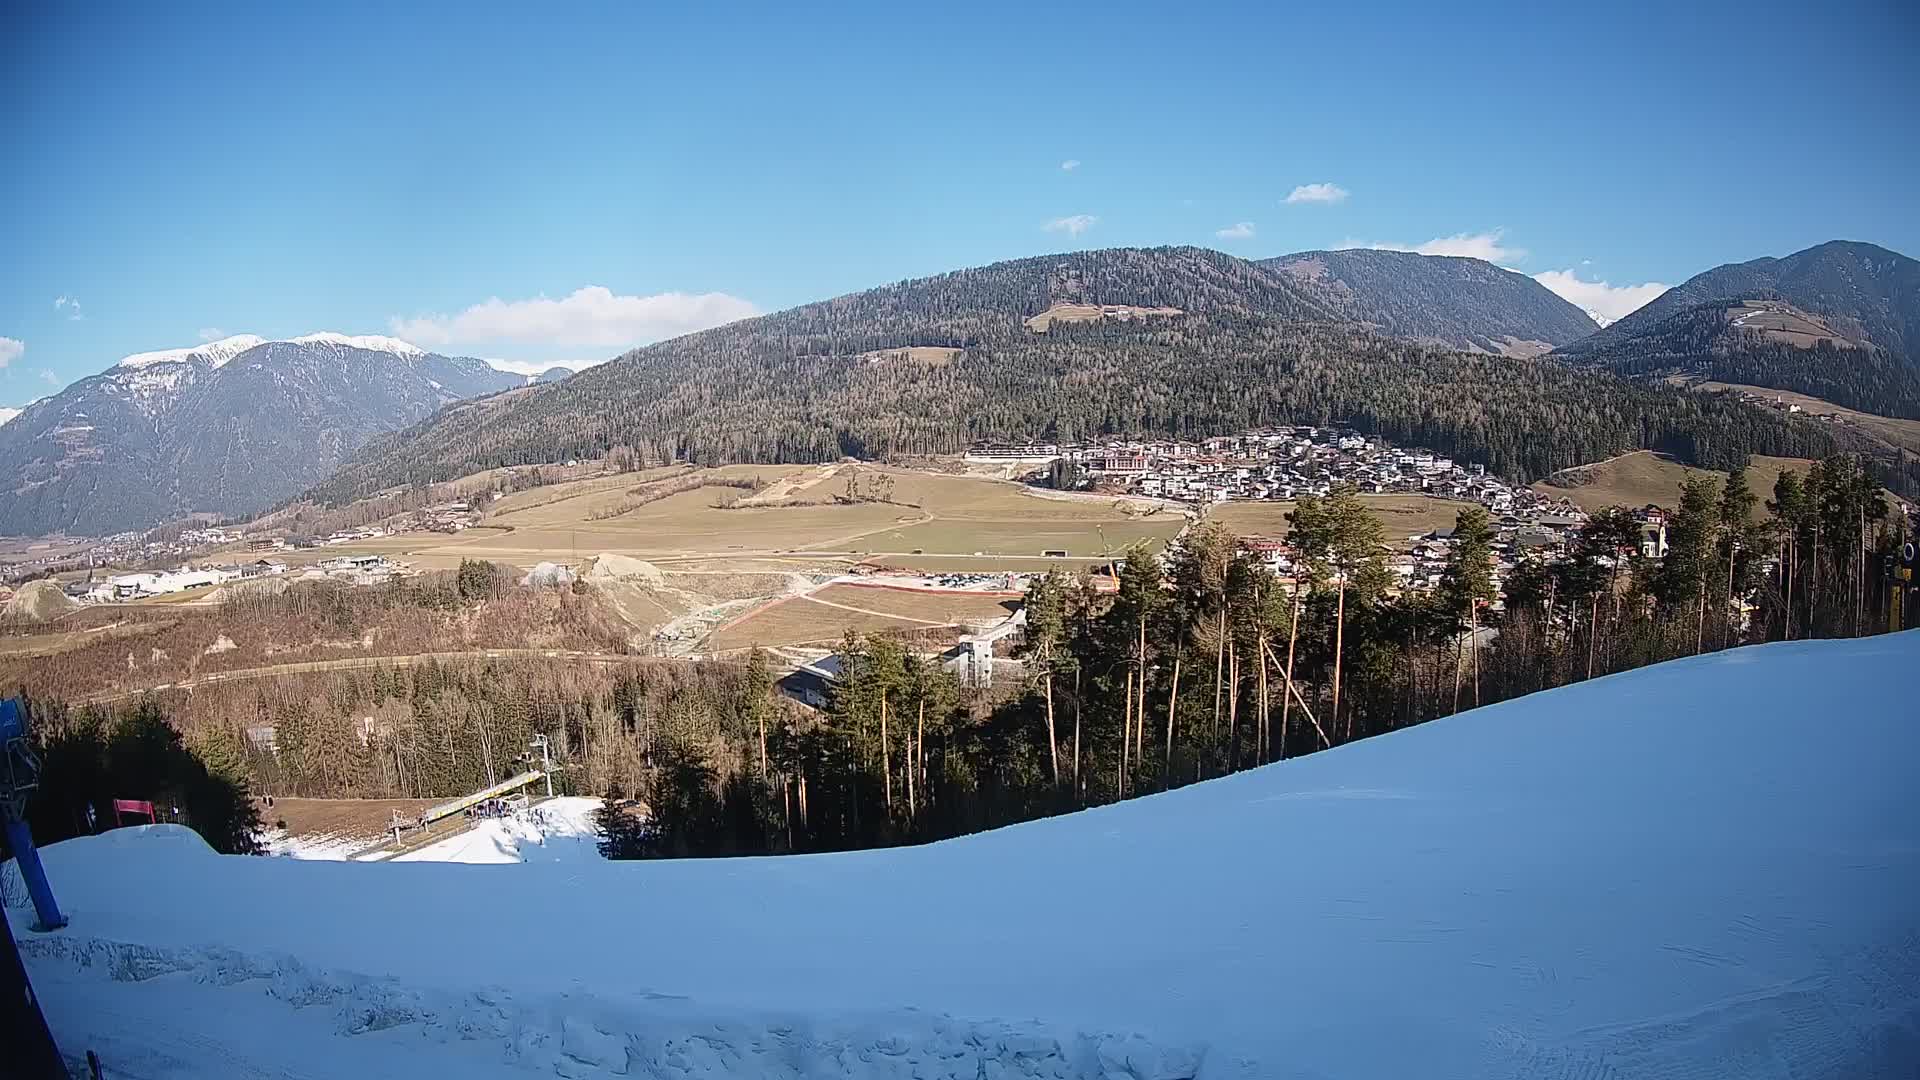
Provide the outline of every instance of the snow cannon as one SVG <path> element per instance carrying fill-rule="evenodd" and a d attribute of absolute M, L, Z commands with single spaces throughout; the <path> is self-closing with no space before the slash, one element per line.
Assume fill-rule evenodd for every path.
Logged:
<path fill-rule="evenodd" d="M 59 910 L 37 853 L 25 815 L 28 799 L 37 785 L 41 768 L 27 741 L 25 714 L 17 698 L 0 699 L 0 741 L 4 741 L 4 767 L 0 769 L 0 817 L 4 817 L 6 835 L 39 920 L 34 929 L 42 932 L 56 930 L 67 925 L 67 920 Z"/>

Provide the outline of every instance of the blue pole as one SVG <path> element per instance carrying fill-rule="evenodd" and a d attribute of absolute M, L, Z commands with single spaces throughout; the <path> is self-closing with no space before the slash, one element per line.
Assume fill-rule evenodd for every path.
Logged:
<path fill-rule="evenodd" d="M 25 821 L 9 816 L 6 825 L 7 837 L 39 918 L 39 922 L 33 929 L 40 931 L 56 930 L 65 926 L 68 921 L 59 910 L 33 842 L 30 830 Z"/>

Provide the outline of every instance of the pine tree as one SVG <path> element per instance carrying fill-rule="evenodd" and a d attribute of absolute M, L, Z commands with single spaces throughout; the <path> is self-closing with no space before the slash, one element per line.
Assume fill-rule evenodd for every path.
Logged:
<path fill-rule="evenodd" d="M 1493 532 L 1487 511 L 1478 505 L 1459 510 L 1440 589 L 1440 601 L 1455 624 L 1452 632 L 1457 641 L 1461 632 L 1466 631 L 1468 646 L 1473 651 L 1474 696 L 1476 707 L 1480 701 L 1478 653 L 1478 611 L 1497 595 L 1493 575 Z M 1463 665 L 1456 661 L 1453 708 L 1458 711 Z"/>

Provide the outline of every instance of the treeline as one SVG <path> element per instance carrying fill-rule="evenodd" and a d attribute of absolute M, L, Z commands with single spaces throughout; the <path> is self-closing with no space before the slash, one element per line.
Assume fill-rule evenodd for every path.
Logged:
<path fill-rule="evenodd" d="M 257 853 L 260 822 L 250 798 L 241 741 L 218 729 L 203 729 L 186 738 L 157 704 L 145 701 L 118 711 L 100 708 L 71 709 L 58 703 L 30 697 L 23 700 L 31 745 L 42 765 L 39 781 L 29 801 L 27 816 L 36 844 L 43 845 L 112 828 L 118 823 L 113 803 L 119 799 L 153 802 L 160 821 L 194 827 L 215 851 L 230 854 Z"/>
<path fill-rule="evenodd" d="M 739 769 L 718 747 L 745 743 L 740 719 L 764 708 L 782 728 L 792 723 L 784 714 L 804 711 L 791 702 L 749 692 L 746 664 L 647 660 L 616 664 L 555 660 L 475 658 L 335 669 L 292 671 L 270 677 L 156 691 L 119 710 L 148 709 L 177 725 L 190 747 L 216 747 L 229 772 L 260 793 L 319 798 L 434 798 L 467 793 L 524 770 L 540 760 L 530 744 L 535 733 L 548 737 L 557 791 L 598 794 L 613 790 L 647 799 L 654 791 L 662 744 L 688 739 L 705 740 L 727 768 Z M 100 717 L 109 728 L 116 713 L 102 708 L 61 709 L 61 715 Z"/>
<path fill-rule="evenodd" d="M 694 472 L 684 476 L 637 485 L 626 490 L 619 502 L 590 512 L 586 517 L 590 522 L 617 518 L 642 507 L 687 492 L 710 486 L 724 487 L 750 492 L 761 486 L 757 478 L 719 476 L 702 472 Z"/>
<path fill-rule="evenodd" d="M 460 569 L 401 578 L 376 586 L 353 586 L 328 580 L 287 583 L 273 578 L 227 586 L 226 601 L 209 607 L 176 605 L 144 609 L 85 611 L 74 645 L 46 655 L 0 657 L 0 686 L 62 700 L 145 688 L 218 672 L 287 664 L 490 648 L 535 648 L 617 653 L 633 651 L 630 628 L 589 589 L 517 586 L 518 570 L 470 559 Z"/>
<path fill-rule="evenodd" d="M 1692 480 L 1668 526 L 1665 558 L 1645 555 L 1641 523 L 1623 509 L 1595 515 L 1567 553 L 1522 562 L 1504 584 L 1505 608 L 1496 610 L 1492 528 L 1483 509 L 1462 510 L 1442 586 L 1432 593 L 1395 591 L 1378 522 L 1350 490 L 1303 500 L 1290 516 L 1289 540 L 1305 558 L 1297 593 L 1243 551 L 1236 537 L 1214 525 L 1193 530 L 1163 563 L 1140 549 L 1129 553 L 1112 596 L 1057 571 L 1035 582 L 1028 596 L 1022 692 L 996 704 L 961 689 L 950 675 L 887 636 L 848 636 L 825 712 L 766 715 L 756 695 L 734 721 L 656 742 L 648 788 L 615 790 L 604 850 L 614 858 L 820 851 L 933 840 L 1174 787 L 1361 739 L 1495 701 L 1684 655 L 1757 641 L 1866 634 L 1884 630 L 1886 597 L 1879 562 L 1905 534 L 1859 461 L 1839 456 L 1780 480 L 1762 523 L 1741 470 L 1724 482 Z M 617 798 L 639 794 L 650 813 L 644 820 L 618 809 Z"/>
<path fill-rule="evenodd" d="M 1835 451 L 1834 432 L 1739 404 L 1547 360 L 1527 361 L 1454 353 L 1378 336 L 1347 324 L 1299 278 L 1214 252 L 1160 249 L 1088 252 L 1007 263 L 863 292 L 659 343 L 488 409 L 453 410 L 374 445 L 313 494 L 333 503 L 413 479 L 447 479 L 482 468 L 621 452 L 645 461 L 808 462 L 956 453 L 977 442 L 1022 439 L 1074 440 L 1151 434 L 1197 437 L 1266 424 L 1342 422 L 1402 444 L 1423 445 L 1520 481 L 1641 447 L 1668 451 L 1696 464 L 1729 469 L 1755 453 L 1818 458 Z M 1033 333 L 1022 320 L 1054 303 L 1073 301 L 1175 307 L 1186 314 L 1142 322 L 1099 320 Z M 962 349 L 951 362 L 934 367 L 874 358 L 875 351 L 917 345 Z"/>

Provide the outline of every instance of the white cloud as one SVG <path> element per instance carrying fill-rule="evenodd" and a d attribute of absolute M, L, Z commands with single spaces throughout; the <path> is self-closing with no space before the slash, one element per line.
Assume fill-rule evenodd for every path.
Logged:
<path fill-rule="evenodd" d="M 52 370 L 42 368 L 38 373 L 39 377 L 50 385 L 58 387 L 62 384 L 59 375 Z"/>
<path fill-rule="evenodd" d="M 1427 255 L 1454 256 L 1473 258 L 1497 264 L 1524 260 L 1528 254 L 1524 249 L 1503 244 L 1503 230 L 1496 229 L 1488 232 L 1470 234 L 1462 233 L 1433 239 L 1417 245 L 1398 243 L 1373 243 L 1362 245 L 1374 249 L 1412 252 Z"/>
<path fill-rule="evenodd" d="M 1094 215 L 1079 214 L 1053 219 L 1043 224 L 1042 229 L 1047 232 L 1065 232 L 1071 236 L 1077 237 L 1097 223 L 1099 219 Z"/>
<path fill-rule="evenodd" d="M 25 343 L 17 339 L 6 337 L 0 337 L 0 368 L 4 368 L 14 360 L 23 355 L 26 350 Z"/>
<path fill-rule="evenodd" d="M 197 332 L 198 339 L 202 342 L 211 342 L 231 336 L 225 329 L 214 327 L 200 328 Z"/>
<path fill-rule="evenodd" d="M 81 305 L 77 298 L 62 294 L 54 302 L 55 311 L 65 312 L 70 321 L 79 321 L 83 319 Z"/>
<path fill-rule="evenodd" d="M 0 426 L 3 426 L 19 416 L 23 412 L 25 407 L 20 408 L 4 407 L 0 407 Z"/>
<path fill-rule="evenodd" d="M 597 365 L 605 360 L 585 361 L 571 360 L 531 361 L 496 359 L 487 359 L 486 363 L 500 370 L 528 376 L 533 376 L 541 374 L 553 367 L 562 367 L 575 372 Z"/>
<path fill-rule="evenodd" d="M 1255 234 L 1255 223 L 1242 221 L 1230 226 L 1217 230 L 1215 236 L 1224 240 L 1243 240 L 1252 238 Z"/>
<path fill-rule="evenodd" d="M 1283 201 L 1287 204 L 1318 203 L 1331 204 L 1341 202 L 1348 198 L 1350 192 L 1332 183 L 1313 183 L 1295 187 Z"/>
<path fill-rule="evenodd" d="M 672 292 L 642 296 L 616 294 L 604 286 L 585 286 L 564 297 L 507 301 L 494 297 L 452 315 L 430 314 L 389 320 L 395 335 L 425 347 L 496 342 L 523 342 L 554 346 L 629 347 L 708 328 L 759 313 L 751 302 L 722 292 L 695 294 Z"/>
<path fill-rule="evenodd" d="M 1079 159 L 1067 159 L 1061 163 L 1060 168 L 1064 171 L 1072 171 L 1080 167 L 1081 163 Z"/>
<path fill-rule="evenodd" d="M 1584 310 L 1603 326 L 1616 321 L 1643 306 L 1666 291 L 1668 286 L 1658 282 L 1616 286 L 1604 281 L 1585 281 L 1574 270 L 1551 270 L 1534 275 L 1534 279 L 1551 291 Z"/>

